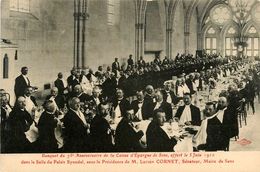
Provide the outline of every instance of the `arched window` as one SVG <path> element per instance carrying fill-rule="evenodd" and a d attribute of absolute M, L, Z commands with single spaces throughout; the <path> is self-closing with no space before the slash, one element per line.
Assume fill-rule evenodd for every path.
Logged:
<path fill-rule="evenodd" d="M 115 25 L 119 23 L 119 19 L 120 15 L 119 16 L 120 10 L 120 0 L 107 0 L 107 24 L 111 26 Z"/>
<path fill-rule="evenodd" d="M 3 60 L 3 77 L 4 79 L 8 78 L 9 63 L 9 60 L 7 54 L 5 54 Z"/>
<path fill-rule="evenodd" d="M 10 0 L 10 10 L 22 12 L 30 12 L 30 0 Z"/>
<path fill-rule="evenodd" d="M 236 56 L 237 54 L 237 49 L 234 43 L 234 38 L 236 37 L 237 33 L 236 29 L 234 27 L 230 27 L 228 31 L 227 32 L 225 39 L 225 55 L 228 56 Z"/>
<path fill-rule="evenodd" d="M 259 36 L 255 27 L 253 26 L 251 27 L 250 27 L 246 34 L 248 38 L 247 45 L 246 49 L 244 50 L 246 51 L 246 55 L 250 57 L 254 57 L 259 56 Z"/>
<path fill-rule="evenodd" d="M 207 32 L 205 38 L 205 47 L 206 53 L 211 54 L 217 53 L 217 45 L 216 30 L 212 27 L 210 27 Z"/>

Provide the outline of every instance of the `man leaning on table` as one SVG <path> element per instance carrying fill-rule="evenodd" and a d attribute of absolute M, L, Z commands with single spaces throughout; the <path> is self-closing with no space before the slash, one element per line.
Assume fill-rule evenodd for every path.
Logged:
<path fill-rule="evenodd" d="M 180 106 L 177 110 L 175 117 L 179 119 L 179 123 L 181 124 L 190 125 L 195 125 L 200 126 L 201 122 L 201 118 L 200 109 L 197 107 L 191 104 L 191 97 L 189 93 L 185 93 L 183 99 L 183 100 L 185 104 L 184 106 Z"/>
<path fill-rule="evenodd" d="M 118 125 L 116 129 L 115 140 L 115 144 L 117 151 L 124 152 L 136 152 L 141 151 L 143 150 L 141 144 L 140 145 L 140 140 L 144 134 L 143 131 L 136 129 L 139 127 L 135 127 L 133 123 L 133 121 L 135 117 L 134 110 L 129 106 L 126 110 L 125 115 L 123 115 L 123 118 Z"/>

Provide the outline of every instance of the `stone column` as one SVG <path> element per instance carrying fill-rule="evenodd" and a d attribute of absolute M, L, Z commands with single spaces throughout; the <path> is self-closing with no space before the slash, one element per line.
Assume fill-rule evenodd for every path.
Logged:
<path fill-rule="evenodd" d="M 88 0 L 74 0 L 74 40 L 73 65 L 74 68 L 81 69 L 86 67 L 86 57 L 85 53 L 86 45 L 86 35 L 85 37 L 86 29 L 86 20 L 88 19 L 89 15 L 87 12 L 87 6 Z"/>
<path fill-rule="evenodd" d="M 185 31 L 184 34 L 184 44 L 185 54 L 188 54 L 189 52 L 189 44 L 190 32 Z"/>
<path fill-rule="evenodd" d="M 135 20 L 136 18 L 135 25 L 135 60 L 138 61 L 140 57 L 140 56 L 144 56 L 144 32 L 145 14 L 146 10 L 147 2 L 146 0 L 135 0 Z"/>

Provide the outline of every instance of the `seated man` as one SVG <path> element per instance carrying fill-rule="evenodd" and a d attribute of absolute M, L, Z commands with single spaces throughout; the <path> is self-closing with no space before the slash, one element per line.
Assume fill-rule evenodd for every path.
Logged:
<path fill-rule="evenodd" d="M 164 101 L 171 104 L 175 104 L 175 106 L 178 102 L 178 99 L 174 92 L 170 89 L 172 89 L 172 84 L 169 82 L 168 81 L 165 85 L 164 90 L 162 90 L 163 98 Z"/>
<path fill-rule="evenodd" d="M 65 114 L 64 119 L 64 147 L 65 152 L 80 152 L 89 151 L 90 146 L 90 142 L 88 134 L 89 134 L 89 125 L 86 121 L 84 114 L 80 111 L 80 102 L 79 98 L 75 97 L 70 100 L 69 101 L 69 106 L 70 108 L 67 114 Z"/>
<path fill-rule="evenodd" d="M 25 108 L 28 113 L 34 118 L 35 114 L 35 111 L 37 107 L 37 105 L 35 97 L 31 95 L 33 91 L 33 88 L 31 87 L 27 87 L 25 90 L 25 95 L 24 93 L 25 100 L 25 104 L 26 104 Z"/>
<path fill-rule="evenodd" d="M 90 127 L 90 131 L 92 146 L 92 150 L 96 152 L 109 152 L 113 151 L 112 136 L 112 131 L 110 127 L 109 122 L 111 120 L 110 115 L 109 108 L 109 104 L 107 103 L 102 103 L 98 105 L 98 112 L 95 116 L 91 123 Z"/>
<path fill-rule="evenodd" d="M 145 111 L 143 119 L 145 120 L 146 119 L 152 119 L 153 109 L 154 111 L 153 107 L 154 101 L 155 103 L 154 94 L 154 89 L 152 85 L 148 85 L 147 87 L 146 85 L 145 91 L 145 95 L 143 103 L 143 108 L 144 106 Z"/>
<path fill-rule="evenodd" d="M 158 109 L 154 111 L 154 117 L 152 121 L 149 125 L 146 132 L 147 143 L 147 147 L 148 151 L 155 152 L 168 152 L 173 151 L 174 146 L 177 144 L 177 140 L 173 137 L 174 138 L 169 138 L 169 137 L 165 131 L 162 128 L 163 125 L 166 120 L 166 116 L 165 112 L 161 109 Z"/>
<path fill-rule="evenodd" d="M 50 100 L 54 101 L 55 104 L 59 110 L 62 110 L 63 109 L 65 105 L 65 101 L 63 96 L 58 94 L 58 89 L 57 87 L 53 87 L 51 90 L 51 94 L 46 97 L 46 100 Z"/>
<path fill-rule="evenodd" d="M 6 125 L 9 125 L 8 138 L 7 152 L 20 153 L 31 152 L 32 150 L 32 146 L 28 139 L 26 137 L 25 132 L 28 131 L 33 122 L 33 120 L 30 115 L 25 109 L 26 105 L 26 101 L 24 97 L 18 97 L 16 106 L 12 111 L 9 116 L 8 124 Z"/>
<path fill-rule="evenodd" d="M 54 114 L 56 110 L 56 105 L 53 101 L 49 100 L 46 100 L 44 104 L 44 111 L 41 115 L 38 124 L 38 132 L 39 130 L 38 144 L 40 152 L 46 152 L 53 153 L 57 151 L 58 147 L 57 141 L 55 135 L 55 129 L 57 126 L 57 119 L 56 119 Z"/>
<path fill-rule="evenodd" d="M 131 104 L 132 109 L 133 107 L 134 113 L 135 115 L 138 120 L 142 120 L 145 119 L 145 114 L 149 113 L 147 111 L 147 107 L 144 106 L 144 95 L 142 91 L 140 91 L 136 93 L 137 99 L 138 100 L 134 100 Z"/>
<path fill-rule="evenodd" d="M 194 76 L 195 75 L 191 74 L 187 76 L 189 77 L 188 78 L 185 82 L 186 84 L 189 89 L 189 91 L 191 95 L 195 93 L 196 92 L 195 89 L 197 89 L 193 87 L 195 86 L 194 83 Z"/>
<path fill-rule="evenodd" d="M 153 110 L 160 109 L 161 109 L 165 112 L 166 116 L 166 119 L 167 121 L 173 118 L 172 113 L 172 108 L 171 104 L 164 101 L 163 100 L 163 96 L 161 92 L 162 91 L 156 91 L 155 93 L 155 97 L 156 101 L 153 105 Z"/>
<path fill-rule="evenodd" d="M 130 105 L 129 101 L 124 98 L 124 94 L 122 89 L 117 89 L 116 93 L 116 97 L 112 103 L 113 109 L 114 107 L 115 115 L 114 117 L 116 121 L 119 118 L 123 117 L 126 113 L 127 108 L 131 107 L 130 106 Z"/>
<path fill-rule="evenodd" d="M 72 97 L 76 97 L 79 98 L 80 102 L 83 103 L 85 103 L 88 99 L 89 101 L 90 96 L 83 92 L 81 85 L 76 85 L 73 90 L 73 94 Z"/>
<path fill-rule="evenodd" d="M 132 122 L 132 121 L 134 118 L 135 117 L 133 109 L 132 110 L 131 108 L 126 110 L 126 114 L 123 118 L 118 125 L 116 129 L 115 142 L 116 149 L 121 152 L 133 152 L 142 151 L 142 146 L 141 148 L 140 140 L 144 134 L 142 131 L 136 131 Z"/>
<path fill-rule="evenodd" d="M 183 99 L 185 104 L 184 106 L 180 106 L 177 110 L 175 117 L 177 117 L 179 119 L 179 123 L 183 125 L 183 124 L 188 125 L 198 125 L 198 127 L 201 123 L 201 118 L 200 109 L 197 107 L 191 104 L 191 97 L 189 93 L 185 93 Z"/>
<path fill-rule="evenodd" d="M 101 100 L 101 89 L 97 86 L 96 85 L 93 89 L 92 94 L 92 96 L 90 96 L 88 101 L 94 101 L 92 102 L 96 105 L 94 106 L 98 106 L 100 104 Z"/>
<path fill-rule="evenodd" d="M 7 150 L 5 149 L 7 138 L 9 137 L 7 131 L 8 133 L 8 127 L 7 123 L 9 118 L 9 115 L 12 110 L 12 108 L 9 103 L 9 101 L 6 94 L 4 94 L 0 96 L 0 100 L 1 110 L 0 109 L 1 115 L 1 124 L 0 122 L 1 130 L 0 128 L 1 132 L 1 152 L 3 152 L 3 153 Z"/>
<path fill-rule="evenodd" d="M 73 80 L 71 84 L 73 85 L 71 85 L 72 87 L 72 91 L 76 85 L 80 85 L 82 80 L 81 75 L 79 71 L 78 70 L 75 74 L 75 78 Z"/>
<path fill-rule="evenodd" d="M 228 149 L 231 131 L 232 126 L 231 125 L 230 118 L 232 114 L 230 113 L 232 113 L 231 109 L 227 108 L 227 99 L 224 97 L 220 97 L 218 101 L 218 107 L 217 112 L 208 119 L 207 128 L 206 133 L 207 131 L 206 151 L 216 151 L 220 150 L 224 151 Z"/>

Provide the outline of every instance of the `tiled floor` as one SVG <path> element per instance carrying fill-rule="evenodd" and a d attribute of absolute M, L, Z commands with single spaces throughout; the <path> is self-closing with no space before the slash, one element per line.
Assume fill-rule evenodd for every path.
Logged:
<path fill-rule="evenodd" d="M 246 127 L 243 120 L 242 122 L 242 128 L 240 128 L 240 131 L 239 138 L 236 142 L 234 138 L 230 140 L 230 151 L 260 151 L 260 105 L 256 100 L 255 102 L 256 112 L 253 116 L 252 112 L 250 107 L 250 109 L 247 118 L 247 123 Z"/>

